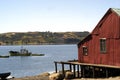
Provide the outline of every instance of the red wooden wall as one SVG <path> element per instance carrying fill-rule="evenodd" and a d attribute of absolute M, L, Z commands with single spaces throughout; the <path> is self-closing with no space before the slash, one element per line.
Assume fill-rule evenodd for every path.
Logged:
<path fill-rule="evenodd" d="M 89 35 L 82 41 L 78 44 L 78 61 L 82 63 L 100 64 L 111 65 L 116 66 L 120 66 L 120 16 L 110 9 L 107 12 L 100 21 L 95 28 L 91 34 Z M 100 50 L 100 39 L 102 38 L 106 38 L 106 44 L 107 52 L 105 53 L 101 53 Z M 85 46 L 88 48 L 88 54 L 87 56 L 83 55 L 82 49 L 84 45 Z"/>

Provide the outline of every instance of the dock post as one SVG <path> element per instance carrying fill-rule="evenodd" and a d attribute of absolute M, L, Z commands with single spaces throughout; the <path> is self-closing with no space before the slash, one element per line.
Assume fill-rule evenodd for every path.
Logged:
<path fill-rule="evenodd" d="M 76 67 L 75 69 L 75 64 L 73 64 L 73 69 L 74 77 L 75 79 L 76 74 L 75 73 Z"/>
<path fill-rule="evenodd" d="M 106 73 L 106 77 L 107 79 L 109 75 L 108 74 L 108 68 L 105 68 Z"/>
<path fill-rule="evenodd" d="M 92 69 L 93 74 L 93 78 L 95 78 L 95 67 L 93 65 L 93 71 Z"/>
<path fill-rule="evenodd" d="M 81 65 L 81 78 L 84 78 L 85 76 L 85 66 Z"/>
<path fill-rule="evenodd" d="M 79 78 L 80 77 L 79 74 L 80 74 L 79 71 L 79 65 L 77 65 L 77 77 Z"/>
<path fill-rule="evenodd" d="M 55 63 L 55 71 L 57 74 L 57 62 L 53 62 Z"/>
<path fill-rule="evenodd" d="M 72 71 L 72 66 L 73 65 L 69 64 L 70 72 Z"/>
<path fill-rule="evenodd" d="M 64 63 L 62 63 L 62 73 L 65 77 L 64 65 Z"/>

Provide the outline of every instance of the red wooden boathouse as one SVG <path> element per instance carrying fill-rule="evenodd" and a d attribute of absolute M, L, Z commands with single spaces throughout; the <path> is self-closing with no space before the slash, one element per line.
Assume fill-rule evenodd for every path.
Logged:
<path fill-rule="evenodd" d="M 90 34 L 83 40 L 78 44 L 78 61 L 81 63 L 99 64 L 106 65 L 119 66 L 120 68 L 120 9 L 112 8 L 111 7 L 99 22 L 95 28 L 92 32 L 91 34 Z"/>
<path fill-rule="evenodd" d="M 73 70 L 74 76 L 75 78 L 76 76 L 76 66 L 77 68 L 77 77 L 91 77 L 95 78 L 102 77 L 107 77 L 116 76 L 120 75 L 120 9 L 114 8 L 110 8 L 99 22 L 91 33 L 84 39 L 80 42 L 78 44 L 78 60 L 74 60 L 66 62 L 55 62 L 55 70 L 57 73 L 57 64 L 62 64 L 62 72 L 65 76 L 65 72 L 64 65 L 69 65 L 69 68 L 72 73 Z"/>

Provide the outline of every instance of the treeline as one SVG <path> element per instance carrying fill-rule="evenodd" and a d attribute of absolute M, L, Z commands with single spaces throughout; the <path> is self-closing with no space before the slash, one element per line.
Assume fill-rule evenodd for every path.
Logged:
<path fill-rule="evenodd" d="M 47 31 L 49 32 L 25 32 L 21 33 L 17 32 L 6 33 L 0 34 L 0 45 L 32 45 L 47 44 L 77 44 L 79 42 L 90 33 L 86 31 L 84 32 L 51 32 Z"/>

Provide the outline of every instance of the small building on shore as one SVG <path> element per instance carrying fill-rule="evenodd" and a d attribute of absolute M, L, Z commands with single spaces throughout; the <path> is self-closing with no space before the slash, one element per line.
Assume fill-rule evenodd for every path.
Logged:
<path fill-rule="evenodd" d="M 91 33 L 85 38 L 77 44 L 78 46 L 78 58 L 77 60 L 73 60 L 66 62 L 55 62 L 55 69 L 57 73 L 57 64 L 62 64 L 62 72 L 64 75 L 65 77 L 65 72 L 64 65 L 69 65 L 69 71 L 70 71 L 74 73 L 74 77 L 89 77 L 96 78 L 117 76 L 120 75 L 120 9 L 116 8 L 110 8 L 105 14 L 99 22 Z M 76 74 L 77 71 L 77 76 Z"/>
<path fill-rule="evenodd" d="M 111 7 L 99 22 L 95 28 L 92 32 L 91 34 L 90 34 L 83 40 L 79 43 L 78 44 L 78 62 L 83 63 L 98 64 L 107 65 L 116 66 L 120 66 L 120 9 L 112 8 Z"/>

